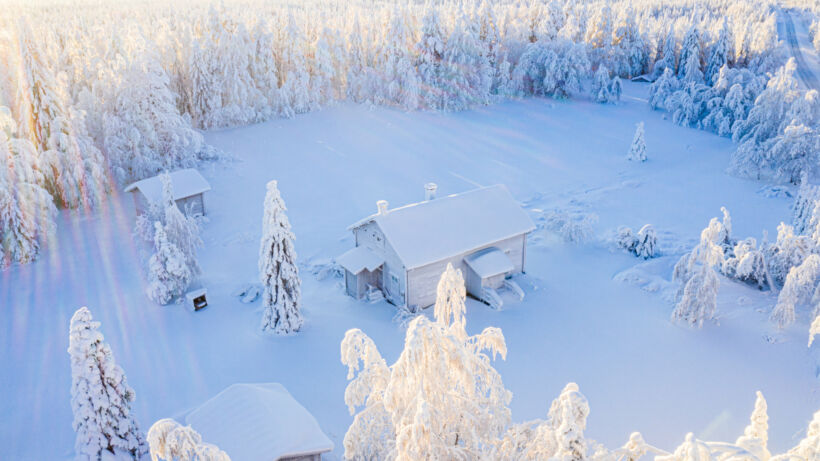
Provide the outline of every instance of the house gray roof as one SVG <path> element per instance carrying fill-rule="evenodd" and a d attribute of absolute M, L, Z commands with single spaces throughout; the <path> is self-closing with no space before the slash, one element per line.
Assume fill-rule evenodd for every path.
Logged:
<path fill-rule="evenodd" d="M 385 214 L 374 214 L 352 225 L 351 230 L 373 222 L 377 224 L 408 270 L 461 254 L 504 239 L 531 232 L 536 227 L 526 212 L 513 198 L 504 185 L 493 185 L 462 193 L 404 206 L 390 210 Z"/>
<path fill-rule="evenodd" d="M 291 396 L 281 384 L 275 383 L 256 384 L 233 384 L 189 413 L 184 421 L 200 434 L 205 442 L 215 445 L 229 455 L 232 461 L 278 460 L 284 457 L 296 457 L 331 451 L 334 445 L 321 430 L 315 418 Z"/>
<path fill-rule="evenodd" d="M 197 170 L 191 168 L 174 171 L 169 173 L 173 187 L 174 200 L 178 200 L 196 195 L 211 190 L 209 183 L 202 176 Z M 131 192 L 138 189 L 151 203 L 160 203 L 162 198 L 162 183 L 160 175 L 134 182 L 125 188 L 125 192 Z"/>

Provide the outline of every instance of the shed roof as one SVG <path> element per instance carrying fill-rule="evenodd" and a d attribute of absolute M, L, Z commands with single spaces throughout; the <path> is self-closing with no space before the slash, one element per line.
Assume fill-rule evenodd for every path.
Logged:
<path fill-rule="evenodd" d="M 365 247 L 359 246 L 348 251 L 336 258 L 336 262 L 351 273 L 355 275 L 359 274 L 364 268 L 371 272 L 380 266 L 384 263 L 384 259 L 378 256 Z"/>
<path fill-rule="evenodd" d="M 351 230 L 375 221 L 408 270 L 412 269 L 469 251 L 505 239 L 530 232 L 536 228 L 529 216 L 513 198 L 504 185 L 493 185 L 462 193 L 413 204 L 390 210 L 385 214 L 374 214 L 353 225 Z"/>
<path fill-rule="evenodd" d="M 184 421 L 202 435 L 203 440 L 217 446 L 228 454 L 233 461 L 273 461 L 286 457 L 294 457 L 326 452 L 333 449 L 333 444 L 322 431 L 313 416 L 293 398 L 280 383 L 261 383 L 257 384 L 233 384 L 188 414 Z"/>
<path fill-rule="evenodd" d="M 465 258 L 465 262 L 479 277 L 484 278 L 490 277 L 511 272 L 514 268 L 513 264 L 505 253 L 497 248 L 494 247 L 485 249 L 470 255 Z"/>
<path fill-rule="evenodd" d="M 209 184 L 196 169 L 189 168 L 175 171 L 169 173 L 173 188 L 174 200 L 178 200 L 196 195 L 211 190 L 211 188 Z M 131 192 L 138 189 L 150 202 L 156 203 L 160 203 L 162 199 L 162 183 L 160 175 L 144 179 L 131 184 L 125 188 L 125 192 Z"/>

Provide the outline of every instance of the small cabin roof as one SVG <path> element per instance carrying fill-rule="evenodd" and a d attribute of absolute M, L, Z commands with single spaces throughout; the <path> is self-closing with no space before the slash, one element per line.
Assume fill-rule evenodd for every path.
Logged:
<path fill-rule="evenodd" d="M 360 246 L 349 250 L 336 258 L 336 262 L 355 276 L 365 269 L 372 272 L 384 263 L 384 259 L 378 256 L 365 247 Z"/>
<path fill-rule="evenodd" d="M 334 445 L 321 430 L 315 418 L 289 394 L 280 383 L 262 383 L 258 384 L 233 384 L 189 413 L 184 421 L 202 435 L 203 440 L 217 446 L 228 454 L 233 461 L 279 460 L 284 457 L 296 457 L 331 451 Z"/>
<path fill-rule="evenodd" d="M 514 269 L 514 265 L 506 254 L 498 248 L 493 247 L 484 249 L 470 255 L 465 258 L 465 263 L 482 279 L 508 273 Z"/>
<path fill-rule="evenodd" d="M 209 184 L 196 169 L 189 168 L 175 171 L 169 173 L 173 188 L 174 200 L 178 200 L 200 194 L 212 189 Z M 131 184 L 125 188 L 125 192 L 132 192 L 138 189 L 151 203 L 160 203 L 162 199 L 162 186 L 161 175 L 156 176 L 144 179 Z"/>
<path fill-rule="evenodd" d="M 535 225 L 522 207 L 514 199 L 505 186 L 498 184 L 388 210 L 386 214 L 374 214 L 351 226 L 351 230 L 373 222 L 377 224 L 408 270 L 419 267 L 515 236 L 528 233 L 535 229 Z"/>

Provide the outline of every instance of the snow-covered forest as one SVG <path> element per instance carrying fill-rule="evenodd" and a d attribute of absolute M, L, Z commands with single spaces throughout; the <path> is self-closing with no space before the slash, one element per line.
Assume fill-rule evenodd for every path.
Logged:
<path fill-rule="evenodd" d="M 0 3 L 0 365 L 0 386 L 9 395 L 0 406 L 0 459 L 230 460 L 231 454 L 184 420 L 193 407 L 233 383 L 282 382 L 336 444 L 323 460 L 443 459 L 602 461 L 820 461 L 820 81 L 820 0 L 255 0 L 209 1 L 10 0 Z M 349 272 L 337 257 L 360 243 L 349 224 L 421 200 L 426 201 L 502 183 L 536 229 L 524 236 L 521 273 L 504 275 L 504 307 L 468 292 L 465 274 L 451 265 L 437 275 L 436 304 L 420 311 L 414 306 L 396 306 L 368 281 L 363 299 L 350 298 Z M 208 184 L 200 215 L 182 205 L 170 176 L 189 167 Z M 159 200 L 143 209 L 125 186 L 156 176 Z"/>
<path fill-rule="evenodd" d="M 740 146 L 732 164 L 740 175 L 772 174 L 795 183 L 815 159 L 817 92 L 799 91 L 778 47 L 774 2 L 676 1 L 602 2 L 486 1 L 382 2 L 234 2 L 227 4 L 192 2 L 170 6 L 138 1 L 112 9 L 105 3 L 87 2 L 80 11 L 69 5 L 8 7 L 0 14 L 3 99 L 12 118 L 7 137 L 16 144 L 29 140 L 34 148 L 15 149 L 12 162 L 31 165 L 34 175 L 6 180 L 46 190 L 60 207 L 93 209 L 113 187 L 170 169 L 221 156 L 196 130 L 237 126 L 311 111 L 346 100 L 408 109 L 461 110 L 509 98 L 539 95 L 566 98 L 589 90 L 599 102 L 617 102 L 622 80 L 645 74 L 659 79 L 652 85 L 650 106 L 670 111 L 675 122 L 733 136 Z M 3 248 L 5 262 L 27 262 L 44 242 L 52 225 L 45 194 L 33 193 L 20 197 L 14 207 L 40 210 L 37 219 L 3 218 L 16 234 Z"/>

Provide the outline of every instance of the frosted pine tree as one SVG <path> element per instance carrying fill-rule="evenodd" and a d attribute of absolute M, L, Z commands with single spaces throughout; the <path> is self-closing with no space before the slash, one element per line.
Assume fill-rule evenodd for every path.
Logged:
<path fill-rule="evenodd" d="M 41 153 L 40 168 L 44 175 L 44 186 L 60 205 L 71 208 L 82 207 L 88 209 L 96 206 L 109 186 L 103 170 L 103 157 L 87 133 L 83 112 L 72 108 L 66 90 L 58 79 L 51 72 L 45 56 L 28 24 L 21 20 L 18 28 L 21 60 L 18 90 L 18 112 L 20 119 L 29 121 L 21 124 L 21 135 L 28 138 Z"/>
<path fill-rule="evenodd" d="M 667 99 L 676 91 L 680 88 L 680 82 L 676 79 L 672 70 L 667 67 L 659 78 L 650 85 L 649 94 L 649 105 L 654 109 L 658 109 L 665 108 Z"/>
<path fill-rule="evenodd" d="M 264 312 L 261 326 L 263 331 L 271 331 L 277 334 L 288 334 L 299 331 L 303 322 L 300 311 L 301 303 L 301 289 L 294 245 L 294 238 L 289 221 L 285 213 L 286 208 L 277 186 L 277 180 L 268 182 L 264 208 L 263 227 L 258 264 L 261 282 L 264 288 L 263 305 Z"/>
<path fill-rule="evenodd" d="M 382 48 L 378 65 L 382 73 L 381 95 L 383 100 L 408 110 L 417 109 L 419 102 L 419 80 L 414 63 L 414 59 L 411 50 L 415 44 L 412 39 L 412 33 L 406 22 L 406 10 L 396 8 L 391 16 Z"/>
<path fill-rule="evenodd" d="M 121 182 L 137 180 L 154 175 L 163 170 L 195 166 L 198 160 L 210 157 L 212 152 L 205 143 L 202 135 L 191 127 L 191 123 L 180 115 L 176 106 L 176 97 L 170 89 L 168 76 L 160 64 L 158 55 L 151 44 L 146 43 L 141 51 L 140 57 L 131 62 L 123 72 L 121 85 L 116 89 L 112 103 L 103 116 L 103 145 L 110 165 L 116 178 Z"/>
<path fill-rule="evenodd" d="M 73 427 L 77 434 L 75 449 L 78 459 L 92 461 L 99 460 L 106 452 L 136 460 L 141 458 L 149 450 L 129 407 L 136 396 L 128 385 L 123 371 L 115 362 L 113 354 L 99 330 L 100 323 L 93 320 L 90 311 L 83 306 L 71 317 L 68 351 L 70 355 L 72 375 L 71 402 L 74 416 Z"/>
<path fill-rule="evenodd" d="M 768 425 L 767 404 L 761 392 L 759 390 L 756 394 L 755 407 L 750 419 L 750 424 L 745 428 L 744 435 L 738 438 L 735 444 L 743 448 L 751 453 L 761 460 L 765 460 L 770 459 L 771 455 L 767 448 L 768 436 Z"/>
<path fill-rule="evenodd" d="M 726 65 L 733 63 L 733 52 L 734 50 L 733 45 L 734 39 L 728 24 L 728 20 L 725 17 L 718 37 L 711 49 L 705 72 L 705 81 L 707 85 L 713 84 L 717 78 L 721 68 Z"/>
<path fill-rule="evenodd" d="M 609 72 L 605 65 L 601 64 L 595 73 L 590 93 L 591 96 L 594 101 L 600 103 L 606 103 L 611 102 L 610 85 L 610 79 Z"/>
<path fill-rule="evenodd" d="M 199 236 L 199 227 L 195 218 L 186 216 L 182 213 L 174 199 L 173 187 L 170 176 L 167 172 L 160 176 L 163 190 L 163 227 L 169 243 L 179 249 L 183 256 L 186 267 L 193 278 L 197 277 L 201 272 L 196 253 L 196 249 L 202 245 L 202 241 Z"/>
<path fill-rule="evenodd" d="M 254 27 L 252 34 L 254 43 L 254 51 L 249 63 L 251 79 L 256 87 L 263 97 L 257 105 L 257 120 L 265 120 L 281 113 L 281 97 L 279 87 L 279 72 L 274 54 L 274 35 L 269 31 L 267 23 L 263 18 Z"/>
<path fill-rule="evenodd" d="M 11 263 L 27 263 L 35 259 L 40 249 L 54 235 L 56 210 L 52 198 L 42 186 L 44 179 L 38 168 L 37 152 L 35 146 L 27 140 L 16 137 L 14 122 L 8 109 L 0 105 L 0 268 Z"/>
<path fill-rule="evenodd" d="M 770 461 L 776 461 L 813 460 L 820 459 L 820 410 L 814 414 L 806 432 L 805 437 L 800 441 L 798 445 L 790 450 L 785 454 L 773 457 Z"/>
<path fill-rule="evenodd" d="M 609 90 L 611 102 L 616 103 L 620 101 L 623 89 L 622 84 L 620 77 L 616 75 L 612 79 L 609 84 Z"/>
<path fill-rule="evenodd" d="M 189 426 L 183 426 L 172 419 L 163 419 L 154 423 L 149 430 L 147 436 L 152 461 L 230 461 L 230 457 L 223 451 L 214 445 L 203 442 L 200 434 Z"/>
<path fill-rule="evenodd" d="M 444 32 L 439 18 L 438 9 L 434 7 L 428 7 L 422 20 L 421 37 L 418 46 L 418 54 L 416 64 L 418 71 L 421 88 L 421 99 L 425 107 L 436 109 L 441 109 L 444 105 L 444 98 L 450 95 L 445 94 L 443 68 L 442 60 L 444 56 L 445 46 Z"/>
<path fill-rule="evenodd" d="M 811 253 L 801 264 L 790 269 L 783 288 L 778 297 L 777 303 L 770 317 L 771 321 L 781 328 L 791 325 L 795 319 L 795 306 L 809 302 L 814 293 L 820 278 L 820 256 Z"/>
<path fill-rule="evenodd" d="M 146 295 L 154 302 L 164 305 L 183 294 L 194 278 L 188 265 L 184 253 L 175 245 L 169 241 L 163 227 L 160 222 L 154 222 L 154 252 L 149 261 L 148 274 L 148 284 L 146 288 Z"/>
<path fill-rule="evenodd" d="M 701 52 L 700 41 L 700 34 L 696 26 L 691 26 L 683 38 L 680 50 L 679 65 L 677 77 L 682 80 L 689 78 L 693 78 L 696 76 L 689 74 L 694 70 L 686 67 L 695 67 L 695 62 L 699 72 L 700 64 L 700 56 Z"/>
<path fill-rule="evenodd" d="M 629 151 L 626 158 L 631 161 L 644 162 L 647 160 L 645 139 L 644 132 L 644 122 L 639 122 L 636 126 L 636 130 Z"/>
<path fill-rule="evenodd" d="M 312 110 L 314 101 L 310 92 L 310 75 L 307 64 L 304 50 L 305 46 L 305 40 L 299 28 L 293 15 L 289 12 L 287 27 L 283 29 L 284 36 L 279 39 L 279 45 L 283 50 L 282 67 L 281 71 L 285 77 L 280 86 L 285 103 L 283 107 L 283 115 L 289 116 L 295 113 L 304 113 Z"/>
<path fill-rule="evenodd" d="M 691 326 L 702 327 L 704 321 L 713 319 L 716 312 L 716 301 L 719 284 L 719 279 L 713 268 L 702 264 L 694 273 L 684 285 L 682 295 L 672 314 L 672 321 L 683 321 Z"/>

